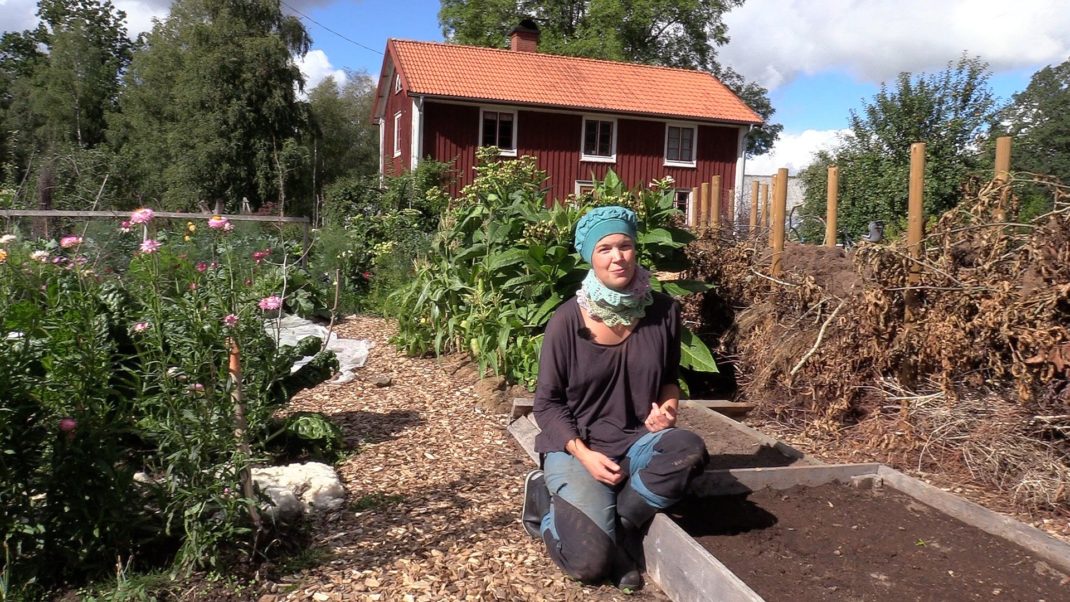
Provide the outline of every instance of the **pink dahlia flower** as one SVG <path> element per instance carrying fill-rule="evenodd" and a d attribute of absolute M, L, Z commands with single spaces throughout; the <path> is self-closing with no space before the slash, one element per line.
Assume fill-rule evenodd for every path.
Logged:
<path fill-rule="evenodd" d="M 147 208 L 139 208 L 131 213 L 129 221 L 132 224 L 145 224 L 152 220 L 154 216 L 154 210 Z"/>
<path fill-rule="evenodd" d="M 208 227 L 212 229 L 223 230 L 229 230 L 228 225 L 230 224 L 229 220 L 225 217 L 218 215 L 213 215 L 208 221 Z"/>
<path fill-rule="evenodd" d="M 262 310 L 269 311 L 278 310 L 282 305 L 282 299 L 276 295 L 272 295 L 261 300 L 258 305 Z"/>
<path fill-rule="evenodd" d="M 140 248 L 141 252 L 148 254 L 153 253 L 159 249 L 161 245 L 159 242 L 153 239 L 146 239 L 141 243 Z"/>

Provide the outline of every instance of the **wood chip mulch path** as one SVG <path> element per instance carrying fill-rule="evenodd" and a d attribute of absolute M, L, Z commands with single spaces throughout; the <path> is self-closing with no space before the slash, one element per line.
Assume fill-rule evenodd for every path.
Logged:
<path fill-rule="evenodd" d="M 654 585 L 631 597 L 610 586 L 586 586 L 569 579 L 549 561 L 541 543 L 526 536 L 519 519 L 524 475 L 534 466 L 505 429 L 507 417 L 483 410 L 472 389 L 479 377 L 463 358 L 408 358 L 398 353 L 388 341 L 394 326 L 385 319 L 356 316 L 335 326 L 341 337 L 370 339 L 375 345 L 365 366 L 358 371 L 358 380 L 339 385 L 324 384 L 295 396 L 291 409 L 325 412 L 342 428 L 348 443 L 357 450 L 336 466 L 348 493 L 347 507 L 316 526 L 312 548 L 324 558 L 320 564 L 268 584 L 260 602 L 349 600 L 418 601 L 473 600 L 596 600 L 668 600 Z M 378 388 L 373 381 L 386 374 L 392 384 Z"/>

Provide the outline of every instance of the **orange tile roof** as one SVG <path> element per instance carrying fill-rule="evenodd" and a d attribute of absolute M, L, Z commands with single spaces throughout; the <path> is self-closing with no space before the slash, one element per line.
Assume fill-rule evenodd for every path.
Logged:
<path fill-rule="evenodd" d="M 415 94 L 515 104 L 646 115 L 696 120 L 753 124 L 761 123 L 762 119 L 723 84 L 710 74 L 700 71 L 479 47 L 390 39 L 388 46 L 409 92 Z"/>

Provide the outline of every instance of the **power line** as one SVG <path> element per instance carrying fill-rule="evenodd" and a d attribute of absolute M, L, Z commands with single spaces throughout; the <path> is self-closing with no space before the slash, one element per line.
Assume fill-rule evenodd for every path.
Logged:
<path fill-rule="evenodd" d="M 376 53 L 382 55 L 382 51 L 372 48 L 351 39 L 344 35 L 337 32 L 306 15 L 284 1 L 280 0 L 281 4 L 293 12 L 314 24 L 355 45 L 362 48 Z"/>

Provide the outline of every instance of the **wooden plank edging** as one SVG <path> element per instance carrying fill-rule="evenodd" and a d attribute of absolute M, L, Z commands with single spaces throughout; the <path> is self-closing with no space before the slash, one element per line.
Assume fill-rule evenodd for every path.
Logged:
<path fill-rule="evenodd" d="M 713 600 L 720 602 L 761 602 L 763 599 L 730 570 L 706 550 L 671 519 L 660 513 L 655 515 L 643 540 L 646 573 L 673 602 L 705 602 Z"/>

